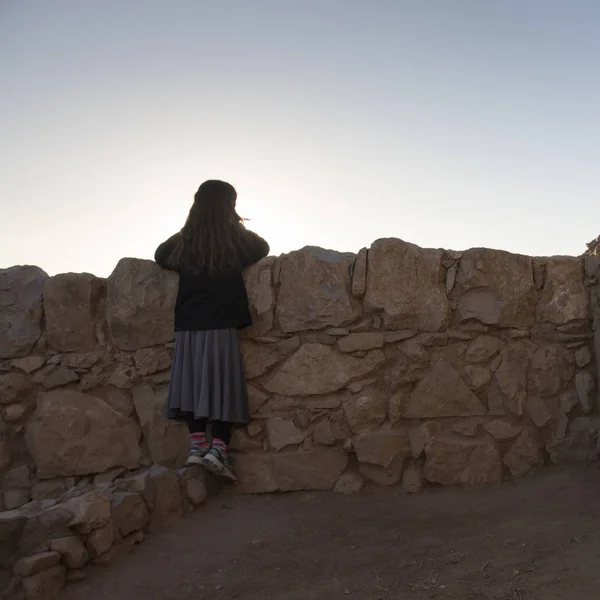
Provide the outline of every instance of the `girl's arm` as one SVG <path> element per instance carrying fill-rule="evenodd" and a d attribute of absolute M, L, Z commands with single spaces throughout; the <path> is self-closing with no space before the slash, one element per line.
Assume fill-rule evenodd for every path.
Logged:
<path fill-rule="evenodd" d="M 245 234 L 244 246 L 241 260 L 243 268 L 249 267 L 268 255 L 270 251 L 269 244 L 262 238 L 253 232 L 246 230 Z"/>
<path fill-rule="evenodd" d="M 156 250 L 154 257 L 155 262 L 161 267 L 166 269 L 175 270 L 173 266 L 169 264 L 168 260 L 172 253 L 175 248 L 177 240 L 179 234 L 175 234 L 167 240 L 161 244 L 159 246 Z"/>

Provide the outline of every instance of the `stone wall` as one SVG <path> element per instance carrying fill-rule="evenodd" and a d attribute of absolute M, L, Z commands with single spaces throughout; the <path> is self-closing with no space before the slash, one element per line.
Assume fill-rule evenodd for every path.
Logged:
<path fill-rule="evenodd" d="M 247 428 L 236 431 L 232 443 L 241 492 L 253 493 L 294 490 L 359 491 L 366 480 L 385 485 L 401 484 L 411 493 L 427 485 L 487 485 L 522 477 L 544 464 L 596 460 L 599 426 L 595 326 L 600 315 L 597 285 L 600 256 L 533 258 L 480 248 L 459 252 L 425 249 L 394 239 L 384 239 L 355 255 L 310 248 L 262 261 L 245 274 L 255 325 L 241 335 L 253 418 Z M 130 488 L 140 473 L 164 473 L 157 465 L 178 468 L 188 452 L 186 428 L 166 421 L 163 415 L 173 345 L 172 314 L 178 278 L 146 260 L 122 259 L 107 280 L 87 274 L 62 274 L 50 278 L 38 267 L 16 267 L 0 270 L 0 499 L 0 544 L 9 542 L 17 519 L 29 514 L 29 522 L 60 499 L 61 505 L 79 488 L 79 496 Z"/>

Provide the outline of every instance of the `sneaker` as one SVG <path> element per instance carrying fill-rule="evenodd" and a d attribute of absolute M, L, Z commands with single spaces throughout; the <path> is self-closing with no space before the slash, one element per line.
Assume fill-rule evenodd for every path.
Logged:
<path fill-rule="evenodd" d="M 237 479 L 231 467 L 228 456 L 222 452 L 219 448 L 212 447 L 204 457 L 202 458 L 201 463 L 207 470 L 222 480 L 230 482 L 237 482 Z"/>
<path fill-rule="evenodd" d="M 195 446 L 191 446 L 188 457 L 186 461 L 185 466 L 193 466 L 202 464 L 203 458 L 208 454 L 209 448 L 203 448 Z"/>

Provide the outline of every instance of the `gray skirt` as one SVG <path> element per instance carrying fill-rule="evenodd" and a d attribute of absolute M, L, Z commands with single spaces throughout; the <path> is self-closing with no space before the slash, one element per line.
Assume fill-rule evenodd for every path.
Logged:
<path fill-rule="evenodd" d="M 249 422 L 248 395 L 237 329 L 225 329 L 206 331 L 183 331 L 177 332 L 168 394 L 167 415 L 169 419 L 186 420 L 191 418 L 242 424 Z"/>

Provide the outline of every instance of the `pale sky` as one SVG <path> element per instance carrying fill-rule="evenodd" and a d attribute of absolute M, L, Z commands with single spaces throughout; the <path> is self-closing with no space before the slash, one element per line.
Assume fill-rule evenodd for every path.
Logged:
<path fill-rule="evenodd" d="M 586 243 L 600 233 L 600 2 L 593 0 L 89 0 L 0 0 L 0 267 L 35 263 L 50 273 L 84 271 L 107 277 L 121 256 L 152 257 L 155 247 L 183 224 L 198 185 L 208 178 L 226 179 L 238 188 L 240 213 L 251 220 L 248 226 L 267 238 L 275 255 L 309 245 L 353 252 L 381 237 L 395 236 L 426 247 L 465 248 L 482 245 L 535 255 L 582 254 Z"/>

